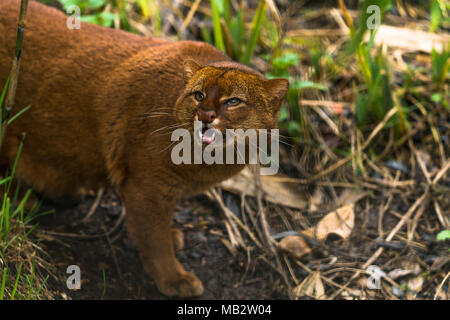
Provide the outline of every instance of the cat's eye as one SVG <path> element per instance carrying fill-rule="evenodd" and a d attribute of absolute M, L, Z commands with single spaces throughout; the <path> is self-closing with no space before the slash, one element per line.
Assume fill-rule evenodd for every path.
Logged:
<path fill-rule="evenodd" d="M 226 99 L 225 104 L 228 106 L 236 106 L 240 104 L 241 102 L 241 100 L 237 98 L 232 98 L 227 100 Z"/>
<path fill-rule="evenodd" d="M 204 94 L 198 91 L 194 93 L 194 96 L 196 100 L 200 102 L 204 100 L 205 96 L 204 98 Z"/>

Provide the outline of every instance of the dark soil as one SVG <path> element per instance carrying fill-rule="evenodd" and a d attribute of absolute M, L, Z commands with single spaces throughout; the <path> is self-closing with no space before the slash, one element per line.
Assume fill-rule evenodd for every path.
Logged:
<path fill-rule="evenodd" d="M 41 244 L 50 256 L 50 261 L 56 268 L 56 278 L 49 279 L 49 289 L 54 292 L 56 298 L 67 299 L 167 299 L 159 293 L 151 277 L 144 272 L 137 250 L 129 237 L 124 224 L 110 236 L 93 239 L 85 239 L 74 237 L 52 236 L 53 240 L 43 240 Z M 178 258 L 187 270 L 192 270 L 203 282 L 205 289 L 202 299 L 265 299 L 288 298 L 279 295 L 274 288 L 279 281 L 275 280 L 273 272 L 263 265 L 254 264 L 251 271 L 242 254 L 233 256 L 221 240 L 227 237 L 219 208 L 205 197 L 199 197 L 184 201 L 177 206 L 174 225 L 183 231 L 185 239 L 185 248 L 178 254 Z M 44 207 L 53 212 L 37 219 L 41 230 L 84 235 L 89 234 L 100 234 L 112 228 L 119 217 L 121 212 L 120 201 L 113 192 L 106 192 L 95 213 L 87 224 L 80 222 L 90 209 L 95 197 L 88 197 L 85 202 L 71 209 L 54 209 L 48 206 Z M 69 290 L 66 285 L 68 265 L 78 265 L 81 271 L 81 290 Z"/>

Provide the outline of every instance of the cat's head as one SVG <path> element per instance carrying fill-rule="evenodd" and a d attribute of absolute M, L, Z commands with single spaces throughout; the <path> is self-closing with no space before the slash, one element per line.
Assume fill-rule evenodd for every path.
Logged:
<path fill-rule="evenodd" d="M 225 134 L 226 129 L 274 129 L 278 127 L 278 116 L 282 101 L 289 87 L 289 82 L 285 79 L 275 79 L 267 80 L 258 72 L 246 66 L 233 62 L 220 62 L 202 66 L 191 60 L 187 60 L 183 65 L 184 72 L 185 90 L 176 103 L 176 118 L 178 123 L 192 123 L 196 120 L 202 121 L 205 129 L 214 128 Z M 208 144 L 206 137 L 203 142 Z"/>

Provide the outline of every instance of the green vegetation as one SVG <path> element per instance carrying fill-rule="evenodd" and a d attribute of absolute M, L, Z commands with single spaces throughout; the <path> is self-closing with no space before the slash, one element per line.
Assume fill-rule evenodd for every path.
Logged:
<path fill-rule="evenodd" d="M 256 11 L 249 30 L 245 29 L 245 8 L 242 2 L 241 5 L 233 16 L 230 8 L 230 0 L 211 0 L 214 41 L 216 47 L 225 52 L 234 59 L 248 65 L 254 55 L 256 45 L 260 37 L 262 25 L 266 18 L 266 5 L 264 1 L 260 2 Z M 202 34 L 205 41 L 211 42 L 210 30 L 206 28 L 202 28 Z"/>
<path fill-rule="evenodd" d="M 267 78 L 287 78 L 290 82 L 290 87 L 286 97 L 288 108 L 281 108 L 279 122 L 281 128 L 286 130 L 290 137 L 299 137 L 304 130 L 305 124 L 301 115 L 301 109 L 299 99 L 301 92 L 301 90 L 309 88 L 325 91 L 328 89 L 323 85 L 309 80 L 301 80 L 290 73 L 290 68 L 298 66 L 300 57 L 297 53 L 291 52 L 284 52 L 282 55 L 275 57 L 270 61 L 271 67 L 271 71 L 265 74 Z"/>
<path fill-rule="evenodd" d="M 376 47 L 374 41 L 378 27 L 369 28 L 368 21 L 374 22 L 369 6 L 377 5 L 380 10 L 380 22 L 383 23 L 383 17 L 393 9 L 392 0 L 360 1 L 358 18 L 352 17 L 344 2 L 339 0 L 341 13 L 349 31 L 349 41 L 339 50 L 331 52 L 318 41 L 300 36 L 290 36 L 283 33 L 280 15 L 273 1 L 259 1 L 256 8 L 250 9 L 245 6 L 243 1 L 219 0 L 210 0 L 208 4 L 210 8 L 209 15 L 203 13 L 208 9 L 203 9 L 200 15 L 203 23 L 198 26 L 193 26 L 204 41 L 211 43 L 234 59 L 248 65 L 252 65 L 254 58 L 263 57 L 269 62 L 265 71 L 267 77 L 284 77 L 290 80 L 291 88 L 287 96 L 288 103 L 282 110 L 280 117 L 280 128 L 297 142 L 304 134 L 308 135 L 300 101 L 305 91 L 321 97 L 320 90 L 326 95 L 333 94 L 327 89 L 335 84 L 336 76 L 348 66 L 356 67 L 354 79 L 349 83 L 354 90 L 353 97 L 355 122 L 362 132 L 370 132 L 374 125 L 382 121 L 393 107 L 398 111 L 385 123 L 385 128 L 394 128 L 397 139 L 407 133 L 410 126 L 410 112 L 415 109 L 406 97 L 416 87 L 421 85 L 415 78 L 416 73 L 423 71 L 410 65 L 410 69 L 404 73 L 404 85 L 394 83 L 395 73 L 388 58 L 387 48 L 380 46 Z M 152 34 L 160 36 L 162 32 L 162 23 L 161 12 L 168 9 L 173 12 L 172 16 L 180 20 L 180 24 L 192 21 L 183 15 L 182 8 L 176 8 L 168 1 L 146 0 L 129 1 L 125 0 L 57 0 L 65 10 L 74 5 L 81 9 L 82 20 L 139 33 L 144 28 L 136 29 L 137 25 L 147 24 Z M 431 68 L 432 82 L 436 84 L 435 90 L 430 96 L 414 93 L 415 97 L 422 105 L 441 104 L 448 108 L 448 86 L 445 85 L 448 78 L 450 49 L 446 47 L 440 53 L 433 49 L 431 56 Z M 431 31 L 438 32 L 441 26 L 448 25 L 448 3 L 438 0 L 434 0 L 425 8 L 429 11 Z M 313 68 L 308 77 L 297 75 L 303 61 L 310 61 Z M 188 9 L 199 15 L 198 3 L 182 3 Z M 292 44 L 305 46 L 307 52 L 299 52 L 290 48 Z M 180 39 L 184 37 L 178 25 L 176 38 Z M 305 10 L 305 17 L 312 13 Z M 365 37 L 369 32 L 369 41 Z"/>
<path fill-rule="evenodd" d="M 434 47 L 431 54 L 431 61 L 432 81 L 436 84 L 438 88 L 442 88 L 442 87 L 447 79 L 450 65 L 450 43 L 446 48 L 445 46 L 439 54 Z"/>
<path fill-rule="evenodd" d="M 436 237 L 438 241 L 443 241 L 450 240 L 450 230 L 444 230 L 439 233 L 438 233 L 437 237 Z"/>
<path fill-rule="evenodd" d="M 377 5 L 380 9 L 380 22 L 384 13 L 391 8 L 391 2 L 387 0 L 372 1 L 364 0 L 362 6 L 358 24 L 355 28 L 351 17 L 348 13 L 343 1 L 341 0 L 340 5 L 350 31 L 350 42 L 344 54 L 352 53 L 356 57 L 358 66 L 363 78 L 366 90 L 356 92 L 356 121 L 359 127 L 364 127 L 372 116 L 378 122 L 383 120 L 388 112 L 395 106 L 392 88 L 392 73 L 385 52 L 383 52 L 383 47 L 374 48 L 374 41 L 377 29 L 370 29 L 370 37 L 367 44 L 363 42 L 363 38 L 368 30 L 368 24 L 369 14 L 367 8 L 371 5 Z M 408 124 L 403 110 L 401 106 L 395 105 L 398 110 L 398 119 L 393 118 L 397 125 L 396 130 L 401 134 L 405 133 Z"/>
<path fill-rule="evenodd" d="M 1 176 L 2 172 L 0 172 L 0 280 L 0 300 L 7 299 L 39 299 L 49 297 L 45 287 L 49 275 L 42 276 L 42 271 L 36 271 L 36 265 L 42 269 L 48 268 L 45 261 L 36 254 L 39 247 L 29 237 L 37 225 L 31 225 L 31 221 L 38 214 L 38 207 L 37 203 L 32 209 L 26 209 L 26 205 L 31 193 L 29 189 L 21 198 L 19 192 L 20 184 L 13 190 L 15 181 L 13 178 L 22 147 L 21 142 L 18 152 L 16 160 L 10 173 L 6 172 L 6 176 Z M 0 114 L 4 114 L 2 109 L 9 79 L 3 88 L 0 98 Z M 8 120 L 4 116 L 0 118 L 0 126 L 6 120 L 8 125 L 28 108 L 24 108 L 23 110 Z"/>

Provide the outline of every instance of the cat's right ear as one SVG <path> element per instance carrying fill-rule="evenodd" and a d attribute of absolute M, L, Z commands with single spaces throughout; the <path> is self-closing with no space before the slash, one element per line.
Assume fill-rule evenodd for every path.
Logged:
<path fill-rule="evenodd" d="M 289 80 L 282 78 L 274 78 L 276 79 L 264 80 L 264 87 L 266 90 L 269 100 L 270 104 L 274 110 L 274 112 L 278 112 L 281 106 L 282 101 L 287 92 L 289 88 Z"/>
<path fill-rule="evenodd" d="M 183 65 L 183 77 L 186 84 L 192 78 L 196 72 L 202 68 L 199 64 L 192 60 L 186 60 Z"/>

